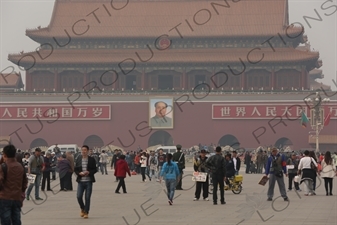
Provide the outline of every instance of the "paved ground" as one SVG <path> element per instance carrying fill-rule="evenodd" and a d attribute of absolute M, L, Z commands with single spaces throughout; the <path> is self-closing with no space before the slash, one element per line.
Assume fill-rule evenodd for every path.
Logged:
<path fill-rule="evenodd" d="M 238 224 L 247 225 L 259 224 L 282 225 L 337 225 L 336 207 L 337 183 L 334 178 L 334 196 L 325 196 L 324 183 L 317 180 L 317 196 L 305 196 L 301 193 L 289 192 L 289 204 L 279 197 L 279 191 L 276 186 L 274 202 L 266 202 L 267 186 L 263 187 L 257 184 L 262 175 L 250 174 L 244 176 L 244 188 L 241 194 L 235 195 L 230 191 L 225 191 L 226 205 L 213 205 L 210 195 L 210 201 L 193 201 L 195 188 L 190 176 L 193 167 L 189 166 L 185 172 L 183 182 L 184 191 L 176 191 L 173 207 L 169 205 L 161 185 L 155 181 L 142 183 L 140 174 L 126 178 L 127 194 L 115 194 L 116 183 L 112 171 L 107 175 L 96 174 L 97 181 L 94 185 L 90 214 L 88 221 L 79 216 L 79 208 L 76 198 L 76 191 L 68 192 L 48 192 L 40 196 L 46 200 L 36 205 L 32 200 L 25 201 L 22 211 L 22 222 L 26 225 L 35 225 L 40 224 L 51 225 L 55 224 L 59 225 L 96 224 L 102 225 L 147 224 L 159 225 L 170 224 L 189 224 L 194 225 L 223 224 L 234 225 Z M 52 184 L 53 190 L 59 190 L 59 182 L 55 180 Z M 74 179 L 74 189 L 77 185 Z"/>

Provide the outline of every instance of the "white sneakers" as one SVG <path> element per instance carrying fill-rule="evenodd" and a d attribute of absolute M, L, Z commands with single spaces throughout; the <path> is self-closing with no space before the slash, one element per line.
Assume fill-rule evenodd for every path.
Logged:
<path fill-rule="evenodd" d="M 198 198 L 194 198 L 193 201 L 198 201 L 199 199 Z M 205 201 L 209 201 L 209 199 L 207 198 L 202 199 Z"/>

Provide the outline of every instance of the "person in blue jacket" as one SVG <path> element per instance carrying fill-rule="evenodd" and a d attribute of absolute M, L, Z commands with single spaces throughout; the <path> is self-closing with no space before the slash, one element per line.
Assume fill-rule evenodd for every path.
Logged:
<path fill-rule="evenodd" d="M 179 169 L 177 163 L 172 161 L 172 154 L 167 154 L 166 158 L 167 162 L 164 163 L 160 174 L 160 182 L 161 182 L 163 177 L 164 177 L 167 190 L 168 202 L 171 206 L 173 203 L 173 199 L 177 180 L 180 174 Z"/>
<path fill-rule="evenodd" d="M 283 174 L 288 175 L 287 173 L 286 162 L 286 158 L 285 156 L 278 153 L 278 149 L 277 148 L 273 148 L 270 156 L 267 161 L 265 175 L 270 178 L 269 179 L 269 186 L 267 195 L 268 197 L 267 201 L 272 201 L 273 198 L 275 185 L 276 181 L 277 181 L 282 198 L 283 196 L 284 201 L 289 201 L 288 197 L 287 197 Z"/>

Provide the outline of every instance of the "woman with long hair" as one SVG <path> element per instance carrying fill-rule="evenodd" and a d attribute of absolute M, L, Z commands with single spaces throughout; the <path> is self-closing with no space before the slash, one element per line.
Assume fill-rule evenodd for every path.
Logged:
<path fill-rule="evenodd" d="M 172 160 L 172 154 L 168 153 L 166 157 L 167 162 L 164 163 L 160 174 L 160 184 L 162 180 L 163 177 L 165 180 L 165 182 L 167 190 L 168 203 L 171 205 L 173 204 L 173 200 L 176 184 L 180 173 L 179 170 L 178 166 L 175 161 L 174 163 Z"/>
<path fill-rule="evenodd" d="M 332 193 L 333 181 L 333 177 L 337 175 L 336 172 L 336 168 L 330 153 L 328 150 L 325 154 L 324 158 L 321 162 L 322 168 L 321 173 L 320 173 L 324 180 L 325 188 L 326 192 L 326 196 L 330 195 L 334 195 Z M 328 191 L 329 190 L 331 191 Z"/>

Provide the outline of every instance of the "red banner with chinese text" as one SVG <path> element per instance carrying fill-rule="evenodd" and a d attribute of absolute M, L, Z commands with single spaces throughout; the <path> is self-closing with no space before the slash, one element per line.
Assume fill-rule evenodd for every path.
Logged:
<path fill-rule="evenodd" d="M 49 105 L 43 104 L 45 105 L 0 105 L 0 120 L 35 120 L 38 118 L 41 120 L 49 120 L 54 119 L 55 121 L 58 117 L 58 120 L 111 120 L 111 105 L 90 105 L 86 104 L 80 105 L 74 105 L 74 107 L 68 104 L 53 105 Z"/>
<path fill-rule="evenodd" d="M 262 104 L 259 103 L 255 104 L 212 104 L 212 119 L 270 119 L 278 116 L 287 119 L 300 119 L 302 110 L 304 111 L 309 118 L 310 116 L 310 108 L 305 104 L 296 103 L 280 104 L 275 103 L 273 104 Z M 333 117 L 337 118 L 337 106 L 331 105 L 324 105 L 324 112 L 331 112 L 331 120 Z"/>

